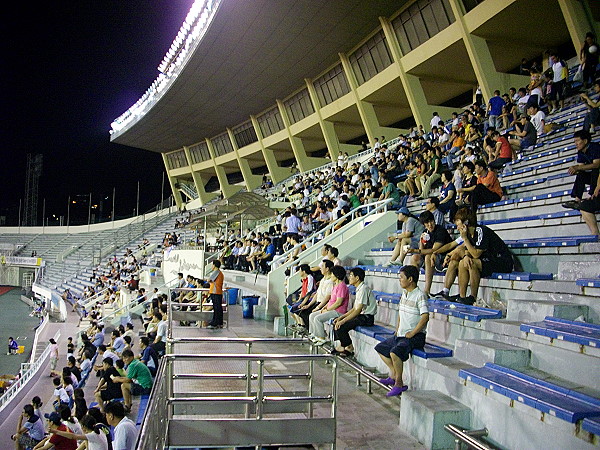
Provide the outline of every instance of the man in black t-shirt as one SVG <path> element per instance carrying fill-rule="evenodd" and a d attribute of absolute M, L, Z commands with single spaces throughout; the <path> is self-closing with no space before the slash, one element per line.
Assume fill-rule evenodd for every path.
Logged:
<path fill-rule="evenodd" d="M 103 359 L 102 363 L 103 367 L 103 375 L 94 393 L 95 398 L 101 411 L 104 412 L 104 402 L 117 398 L 122 398 L 121 383 L 112 382 L 114 377 L 120 377 L 119 373 L 115 367 L 112 358 L 108 357 Z"/>
<path fill-rule="evenodd" d="M 513 269 L 513 258 L 507 246 L 495 232 L 486 226 L 477 224 L 475 213 L 468 208 L 460 208 L 455 216 L 454 221 L 460 234 L 458 239 L 438 249 L 436 253 L 448 252 L 444 261 L 448 268 L 445 279 L 445 287 L 443 291 L 437 294 L 449 300 L 471 305 L 476 302 L 481 277 L 487 277 L 494 273 L 511 273 Z M 449 290 L 455 280 L 458 275 L 459 296 L 449 297 Z M 470 283 L 471 295 L 466 296 L 467 288 Z"/>
<path fill-rule="evenodd" d="M 415 249 L 412 248 L 407 251 L 413 254 L 411 261 L 411 265 L 419 266 L 424 262 L 425 270 L 425 284 L 423 292 L 429 296 L 434 273 L 435 270 L 439 271 L 443 271 L 443 262 L 445 257 L 445 253 L 436 254 L 435 252 L 442 247 L 452 242 L 452 238 L 443 226 L 436 224 L 434 215 L 429 211 L 425 211 L 419 215 L 419 220 L 426 230 L 421 234 L 419 248 Z"/>

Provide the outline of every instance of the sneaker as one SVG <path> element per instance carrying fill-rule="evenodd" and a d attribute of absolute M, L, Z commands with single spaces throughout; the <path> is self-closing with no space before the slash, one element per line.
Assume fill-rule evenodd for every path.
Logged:
<path fill-rule="evenodd" d="M 395 379 L 388 377 L 389 378 L 385 378 L 379 379 L 379 381 L 380 383 L 386 386 L 394 386 L 395 384 Z"/>
<path fill-rule="evenodd" d="M 405 386 L 394 386 L 390 391 L 386 393 L 386 397 L 388 397 L 401 396 L 403 392 L 407 390 L 409 386 L 403 385 Z"/>
<path fill-rule="evenodd" d="M 473 305 L 476 301 L 475 297 L 473 295 L 469 295 L 469 296 L 462 298 L 464 297 L 459 297 L 456 301 L 459 303 L 467 305 Z"/>
<path fill-rule="evenodd" d="M 447 299 L 450 297 L 449 293 L 444 292 L 444 290 L 432 295 L 433 298 L 441 298 L 445 300 L 449 300 Z"/>
<path fill-rule="evenodd" d="M 568 201 L 562 204 L 563 207 L 566 208 L 570 209 L 574 209 L 578 210 L 581 203 L 575 200 L 571 200 L 573 201 Z"/>
<path fill-rule="evenodd" d="M 394 260 L 396 261 L 390 261 L 389 265 L 390 264 L 392 266 L 402 266 L 402 263 L 400 261 Z"/>
<path fill-rule="evenodd" d="M 447 297 L 447 301 L 453 302 L 457 302 L 460 297 L 460 295 L 452 295 Z"/>

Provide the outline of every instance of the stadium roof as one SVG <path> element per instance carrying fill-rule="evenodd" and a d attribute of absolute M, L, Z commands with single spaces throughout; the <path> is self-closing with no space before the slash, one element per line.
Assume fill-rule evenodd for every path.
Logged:
<path fill-rule="evenodd" d="M 339 53 L 349 51 L 379 26 L 379 16 L 388 17 L 400 9 L 406 0 L 395 1 L 385 0 L 222 0 L 218 10 L 199 44 L 181 72 L 161 98 L 143 115 L 129 125 L 111 136 L 112 142 L 157 152 L 168 152 L 216 135 L 249 119 L 250 115 L 257 114 L 274 105 L 276 99 L 283 99 L 304 85 L 304 78 L 314 78 L 339 60 Z"/>

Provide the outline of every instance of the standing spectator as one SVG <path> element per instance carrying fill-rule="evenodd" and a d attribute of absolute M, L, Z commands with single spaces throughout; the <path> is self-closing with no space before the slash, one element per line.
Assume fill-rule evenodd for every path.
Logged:
<path fill-rule="evenodd" d="M 135 450 L 138 433 L 135 423 L 124 415 L 126 414 L 123 404 L 119 402 L 110 402 L 106 408 L 106 420 L 110 426 L 114 427 L 114 436 L 112 446 L 114 450 Z"/>
<path fill-rule="evenodd" d="M 351 269 L 348 274 L 349 283 L 356 288 L 354 307 L 333 321 L 335 340 L 340 341 L 340 346 L 335 348 L 332 353 L 351 357 L 354 353 L 354 348 L 348 332 L 359 326 L 372 326 L 377 312 L 377 303 L 370 288 L 364 283 L 365 273 L 362 268 L 355 267 Z"/>
<path fill-rule="evenodd" d="M 397 329 L 394 336 L 376 345 L 375 349 L 388 368 L 390 376 L 379 381 L 385 385 L 392 386 L 391 390 L 385 395 L 389 397 L 398 396 L 409 388 L 403 384 L 403 362 L 407 361 L 413 349 L 423 349 L 426 339 L 426 329 L 429 318 L 427 297 L 417 286 L 419 274 L 419 269 L 414 266 L 402 266 L 399 276 L 400 285 L 403 291 L 399 305 L 399 316 Z"/>
<path fill-rule="evenodd" d="M 568 174 L 577 176 L 570 196 L 575 199 L 562 205 L 567 208 L 571 208 L 578 209 L 587 185 L 590 185 L 590 192 L 595 192 L 600 166 L 600 144 L 591 142 L 591 136 L 587 130 L 579 130 L 574 133 L 574 141 L 577 151 L 577 164 L 568 168 Z"/>
<path fill-rule="evenodd" d="M 588 32 L 586 36 L 580 52 L 580 61 L 583 66 L 582 73 L 583 71 L 583 84 L 585 88 L 589 87 L 591 82 L 595 81 L 596 75 L 596 69 L 599 62 L 599 54 L 600 50 L 596 41 L 596 37 L 594 33 Z"/>
<path fill-rule="evenodd" d="M 491 170 L 489 170 L 486 164 L 483 160 L 478 160 L 475 164 L 475 172 L 478 178 L 477 184 L 471 194 L 471 208 L 475 211 L 479 205 L 483 205 L 500 201 L 503 195 L 501 186 L 495 173 Z"/>
<path fill-rule="evenodd" d="M 488 126 L 498 129 L 503 126 L 500 117 L 502 113 L 502 109 L 506 104 L 504 100 L 501 96 L 499 90 L 494 90 L 494 96 L 489 100 L 487 109 L 488 115 Z"/>
<path fill-rule="evenodd" d="M 565 61 L 560 59 L 554 52 L 550 55 L 552 74 L 552 80 L 549 81 L 551 88 L 549 103 L 552 109 L 550 110 L 549 114 L 561 111 L 564 107 L 564 100 L 566 87 L 566 83 L 568 75 L 568 67 Z"/>
<path fill-rule="evenodd" d="M 56 342 L 53 338 L 50 338 L 49 341 L 51 347 L 50 350 L 50 377 L 55 377 L 59 374 L 55 371 L 58 362 L 59 356 L 59 350 L 58 346 Z"/>
<path fill-rule="evenodd" d="M 223 273 L 220 269 L 220 262 L 216 260 L 212 263 L 213 265 L 209 280 L 210 285 L 209 294 L 213 307 L 213 317 L 208 326 L 206 327 L 211 329 L 222 328 L 223 324 L 223 310 L 222 306 L 223 288 L 224 277 Z"/>

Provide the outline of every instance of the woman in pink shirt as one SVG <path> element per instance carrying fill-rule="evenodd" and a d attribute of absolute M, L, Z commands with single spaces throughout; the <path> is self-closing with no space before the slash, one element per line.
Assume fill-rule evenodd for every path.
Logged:
<path fill-rule="evenodd" d="M 346 313 L 348 308 L 349 298 L 349 291 L 348 287 L 344 281 L 346 277 L 346 270 L 341 266 L 334 266 L 332 270 L 333 287 L 331 293 L 330 301 L 323 307 L 312 312 L 309 317 L 309 329 L 313 340 L 317 345 L 321 345 L 327 342 L 324 326 L 330 319 L 334 319 Z"/>

